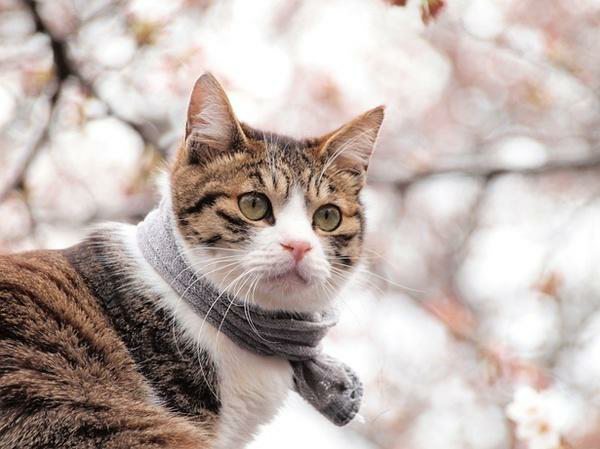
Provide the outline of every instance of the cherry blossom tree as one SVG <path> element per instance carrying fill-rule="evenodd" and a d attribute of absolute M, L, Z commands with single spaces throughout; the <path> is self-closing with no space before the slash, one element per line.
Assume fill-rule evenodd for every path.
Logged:
<path fill-rule="evenodd" d="M 369 211 L 364 263 L 339 303 L 344 317 L 326 344 L 357 368 L 367 385 L 361 418 L 342 430 L 331 428 L 294 397 L 254 447 L 345 447 L 397 449 L 594 449 L 600 446 L 600 109 L 598 90 L 600 86 L 600 4 L 593 0 L 413 0 L 247 1 L 173 0 L 165 3 L 146 0 L 0 0 L 0 251 L 63 247 L 80 240 L 89 224 L 109 220 L 135 222 L 156 204 L 155 180 L 182 135 L 186 102 L 193 82 L 203 71 L 211 71 L 222 81 L 240 118 L 254 126 L 297 136 L 322 134 L 375 105 L 387 104 L 386 118 L 363 197 Z M 285 436 L 300 426 L 308 429 L 293 443 Z"/>

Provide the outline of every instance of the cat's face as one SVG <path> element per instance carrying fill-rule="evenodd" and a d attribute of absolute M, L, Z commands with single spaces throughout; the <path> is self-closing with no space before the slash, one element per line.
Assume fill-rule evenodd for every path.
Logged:
<path fill-rule="evenodd" d="M 363 240 L 364 212 L 358 196 L 365 181 L 367 164 L 383 117 L 383 109 L 378 107 L 323 138 L 299 141 L 254 130 L 238 122 L 222 89 L 211 75 L 203 75 L 196 84 L 190 104 L 185 142 L 180 149 L 171 176 L 171 192 L 179 232 L 183 239 L 186 255 L 193 268 L 221 288 L 263 308 L 296 311 L 315 311 L 325 308 L 345 282 L 360 258 Z"/>

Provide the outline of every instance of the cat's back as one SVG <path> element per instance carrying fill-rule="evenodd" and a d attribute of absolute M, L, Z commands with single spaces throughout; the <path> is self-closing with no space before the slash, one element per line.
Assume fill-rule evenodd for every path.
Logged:
<path fill-rule="evenodd" d="M 0 349 L 12 348 L 12 357 L 24 359 L 32 355 L 51 363 L 49 368 L 58 368 L 64 363 L 71 366 L 99 361 L 110 369 L 110 362 L 121 363 L 127 360 L 118 354 L 122 346 L 97 301 L 89 291 L 83 279 L 70 264 L 62 252 L 47 250 L 0 256 Z M 6 369 L 6 353 L 0 350 L 0 370 Z"/>
<path fill-rule="evenodd" d="M 101 320 L 100 308 L 95 307 L 94 301 L 87 292 L 83 281 L 60 251 L 45 250 L 5 255 L 0 255 L 0 320 L 3 324 L 1 336 L 5 339 L 8 333 L 24 337 L 42 337 L 39 330 L 44 328 L 47 339 L 57 338 L 63 340 L 64 334 L 56 335 L 52 332 L 52 324 L 69 322 L 74 326 L 80 327 L 86 320 Z"/>
<path fill-rule="evenodd" d="M 98 423 L 86 422 L 90 410 L 109 412 L 115 404 L 126 405 L 128 401 L 142 401 L 147 392 L 125 348 L 83 280 L 60 251 L 36 251 L 26 253 L 0 256 L 0 447 L 41 447 L 44 443 L 52 447 L 71 447 L 58 439 L 65 438 L 73 432 L 94 432 Z M 38 429 L 51 426 L 53 433 L 44 436 Z"/>
<path fill-rule="evenodd" d="M 90 352 L 99 351 L 103 339 L 94 335 L 92 331 L 106 326 L 100 310 L 94 303 L 80 277 L 73 269 L 60 251 L 34 251 L 24 253 L 0 256 L 0 349 L 11 348 L 14 360 L 25 358 L 27 352 L 57 363 L 70 354 L 73 362 L 84 362 L 77 359 L 84 354 L 77 350 L 78 345 L 85 342 Z M 9 355 L 1 351 L 0 356 L 0 369 L 7 369 L 6 359 Z"/>

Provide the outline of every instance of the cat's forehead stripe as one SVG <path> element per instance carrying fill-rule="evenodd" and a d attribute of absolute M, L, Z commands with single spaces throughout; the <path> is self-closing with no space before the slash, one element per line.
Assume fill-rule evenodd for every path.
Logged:
<path fill-rule="evenodd" d="M 314 139 L 299 140 L 266 132 L 260 132 L 244 126 L 243 130 L 246 136 L 242 146 L 236 147 L 230 152 L 215 157 L 205 165 L 200 164 L 187 166 L 186 174 L 193 177 L 178 178 L 178 185 L 175 189 L 175 198 L 180 205 L 180 226 L 189 240 L 205 246 L 236 246 L 247 243 L 256 230 L 275 225 L 281 219 L 285 222 L 283 211 L 295 211 L 294 220 L 306 220 L 306 224 L 314 231 L 312 217 L 317 208 L 328 203 L 333 203 L 341 209 L 343 217 L 342 224 L 335 235 L 323 236 L 327 250 L 332 258 L 331 263 L 341 268 L 354 266 L 360 256 L 364 227 L 358 195 L 364 179 L 330 164 L 319 156 L 318 148 L 322 143 Z M 240 214 L 237 202 L 239 195 L 253 190 L 263 192 L 273 204 L 274 216 L 269 223 L 250 223 Z M 299 191 L 302 202 L 302 212 L 292 206 Z M 186 210 L 193 213 L 184 216 L 181 212 Z"/>

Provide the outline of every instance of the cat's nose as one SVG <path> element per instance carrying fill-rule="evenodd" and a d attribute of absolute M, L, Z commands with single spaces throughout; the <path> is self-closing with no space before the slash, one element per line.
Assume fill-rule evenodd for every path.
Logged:
<path fill-rule="evenodd" d="M 291 252 L 293 256 L 295 262 L 298 263 L 303 259 L 306 253 L 312 249 L 312 247 L 310 243 L 306 241 L 291 240 L 281 243 L 281 246 L 286 250 Z"/>

